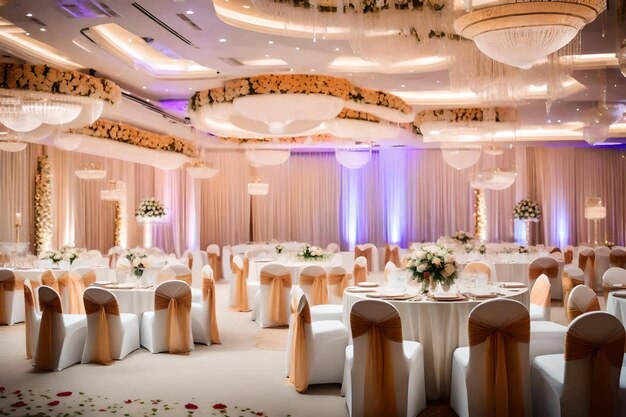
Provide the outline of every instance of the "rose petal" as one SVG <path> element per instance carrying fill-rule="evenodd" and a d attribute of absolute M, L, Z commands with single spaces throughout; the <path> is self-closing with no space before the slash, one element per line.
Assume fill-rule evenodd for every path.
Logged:
<path fill-rule="evenodd" d="M 186 410 L 187 409 L 193 410 L 198 409 L 198 406 L 194 404 L 190 403 L 187 403 L 185 406 Z"/>
<path fill-rule="evenodd" d="M 17 402 L 13 404 L 11 404 L 11 407 L 17 408 L 19 407 L 23 407 L 27 405 L 25 402 L 21 401 L 20 401 L 18 402 Z"/>
<path fill-rule="evenodd" d="M 21 393 L 21 390 L 17 390 L 13 392 L 13 394 L 18 395 L 22 394 Z"/>
<path fill-rule="evenodd" d="M 213 407 L 215 409 L 226 409 L 227 407 L 226 405 L 221 403 L 216 403 L 218 404 L 214 404 Z"/>
<path fill-rule="evenodd" d="M 257 412 L 256 415 L 259 416 L 263 416 L 266 414 L 263 412 Z"/>
<path fill-rule="evenodd" d="M 66 391 L 64 392 L 57 393 L 57 396 L 61 397 L 65 397 L 73 395 L 71 391 Z"/>
<path fill-rule="evenodd" d="M 0 392 L 4 392 L 5 391 L 5 387 L 4 386 L 0 386 Z"/>
<path fill-rule="evenodd" d="M 129 399 L 124 401 L 125 404 L 128 404 L 132 403 L 132 400 Z"/>
<path fill-rule="evenodd" d="M 57 406 L 60 402 L 57 400 L 50 402 L 46 405 L 51 406 Z"/>

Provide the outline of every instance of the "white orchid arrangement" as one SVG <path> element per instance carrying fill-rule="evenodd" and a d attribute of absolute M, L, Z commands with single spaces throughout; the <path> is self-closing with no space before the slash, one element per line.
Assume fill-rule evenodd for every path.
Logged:
<path fill-rule="evenodd" d="M 135 217 L 160 218 L 166 215 L 167 211 L 163 203 L 155 198 L 151 197 L 152 198 L 146 198 L 141 201 L 135 213 Z"/>
<path fill-rule="evenodd" d="M 451 249 L 441 245 L 429 245 L 419 248 L 410 254 L 408 259 L 407 266 L 411 272 L 413 278 L 422 284 L 422 290 L 427 291 L 428 287 L 434 288 L 439 282 L 445 290 L 453 284 L 457 277 L 457 265 Z"/>
<path fill-rule="evenodd" d="M 80 249 L 75 247 L 67 246 L 63 246 L 60 250 L 56 251 L 52 250 L 42 252 L 39 256 L 39 259 L 48 259 L 57 264 L 62 261 L 67 261 L 71 264 L 79 257 L 81 253 L 85 251 L 84 249 Z"/>
<path fill-rule="evenodd" d="M 513 211 L 514 219 L 526 220 L 537 219 L 541 214 L 541 209 L 540 204 L 536 202 L 528 199 L 523 199 L 517 203 Z"/>
<path fill-rule="evenodd" d="M 297 256 L 303 259 L 308 260 L 321 260 L 325 259 L 329 257 L 328 253 L 322 251 L 321 247 L 313 246 L 308 244 L 304 244 L 297 253 Z"/>
<path fill-rule="evenodd" d="M 142 276 L 144 269 L 150 267 L 150 265 L 147 252 L 141 248 L 137 248 L 133 249 L 129 249 L 126 253 L 126 259 L 130 262 L 134 276 Z"/>

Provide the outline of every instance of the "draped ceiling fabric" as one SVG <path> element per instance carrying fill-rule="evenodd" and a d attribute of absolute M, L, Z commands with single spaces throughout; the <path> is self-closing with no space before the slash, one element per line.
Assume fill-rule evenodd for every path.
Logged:
<path fill-rule="evenodd" d="M 203 248 L 212 243 L 223 245 L 250 241 L 297 240 L 319 245 L 337 241 L 345 250 L 365 241 L 381 245 L 392 243 L 406 247 L 410 242 L 430 241 L 459 229 L 472 230 L 473 193 L 469 184 L 472 173 L 498 168 L 517 171 L 516 183 L 506 191 L 487 191 L 488 241 L 523 241 L 524 224 L 513 221 L 512 210 L 517 200 L 528 198 L 538 201 L 543 209 L 542 220 L 536 228 L 536 241 L 552 245 L 576 244 L 587 240 L 587 222 L 583 215 L 584 197 L 601 196 L 607 208 L 607 238 L 622 246 L 626 241 L 626 162 L 619 150 L 588 148 L 540 148 L 519 146 L 497 157 L 484 154 L 476 166 L 458 172 L 444 162 L 439 149 L 385 149 L 372 153 L 372 160 L 362 169 L 350 170 L 337 163 L 332 152 L 294 152 L 286 163 L 279 166 L 252 168 L 241 151 L 214 151 L 207 156 L 208 163 L 221 171 L 212 179 L 201 181 L 190 178 L 184 169 L 165 171 L 143 165 L 68 152 L 38 145 L 29 145 L 25 151 L 16 153 L 0 152 L 0 242 L 14 241 L 14 217 L 17 210 L 22 213 L 21 239 L 33 242 L 32 229 L 33 188 L 37 157 L 45 152 L 51 157 L 53 180 L 53 247 L 67 244 L 107 251 L 114 242 L 114 203 L 100 200 L 99 191 L 112 179 L 124 181 L 127 189 L 128 247 L 141 244 L 143 227 L 134 220 L 134 211 L 142 197 L 157 197 L 169 208 L 166 222 L 155 226 L 155 245 L 169 252 L 181 253 L 186 248 Z M 84 181 L 74 175 L 74 170 L 89 162 L 100 163 L 107 172 L 106 180 Z M 270 184 L 269 195 L 249 197 L 246 184 L 254 174 Z"/>

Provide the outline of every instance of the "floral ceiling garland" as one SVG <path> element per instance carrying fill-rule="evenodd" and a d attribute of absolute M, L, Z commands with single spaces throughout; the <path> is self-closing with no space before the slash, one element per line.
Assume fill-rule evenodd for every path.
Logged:
<path fill-rule="evenodd" d="M 114 211 L 115 209 L 114 226 L 114 246 L 122 246 L 122 214 L 121 205 L 119 201 L 115 201 L 115 206 Z"/>
<path fill-rule="evenodd" d="M 303 144 L 309 141 L 316 143 L 326 143 L 335 141 L 334 136 L 324 134 L 322 135 L 299 136 L 293 137 L 265 138 L 249 138 L 227 137 L 221 137 L 219 142 L 226 144 L 237 144 L 241 145 L 248 144 L 273 143 L 288 144 Z"/>
<path fill-rule="evenodd" d="M 198 151 L 196 147 L 193 143 L 173 136 L 160 134 L 143 130 L 121 122 L 115 122 L 103 119 L 99 119 L 94 123 L 83 128 L 73 129 L 68 130 L 70 133 L 117 141 L 149 149 L 166 151 L 180 153 L 190 157 L 198 157 Z"/>
<path fill-rule="evenodd" d="M 37 163 L 37 170 L 35 178 L 34 203 L 34 232 L 35 236 L 34 249 L 37 254 L 50 249 L 52 237 L 52 202 L 51 165 L 48 155 L 43 155 L 38 158 Z"/>
<path fill-rule="evenodd" d="M 0 88 L 42 92 L 46 93 L 63 94 L 71 96 L 95 98 L 114 104 L 118 103 L 121 99 L 121 89 L 113 82 L 103 78 L 92 76 L 75 71 L 62 70 L 44 65 L 0 63 Z"/>
<path fill-rule="evenodd" d="M 493 108 L 464 108 L 427 110 L 417 113 L 413 122 L 413 129 L 416 134 L 422 134 L 421 129 L 422 124 L 429 122 L 442 122 L 453 123 L 476 122 L 494 122 L 499 123 L 514 122 L 518 122 L 518 112 L 516 108 L 502 107 L 495 107 Z"/>

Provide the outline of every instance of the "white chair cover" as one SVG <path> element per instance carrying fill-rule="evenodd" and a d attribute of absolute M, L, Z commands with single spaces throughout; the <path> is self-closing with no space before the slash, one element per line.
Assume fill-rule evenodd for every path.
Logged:
<path fill-rule="evenodd" d="M 380 271 L 379 264 L 379 253 L 378 249 L 374 244 L 370 243 L 366 243 L 364 244 L 360 244 L 355 246 L 354 252 L 354 256 L 355 260 L 360 256 L 364 256 L 368 260 L 367 264 L 368 272 L 376 272 Z"/>
<path fill-rule="evenodd" d="M 11 270 L 5 269 L 0 269 L 0 324 L 6 324 L 11 325 L 24 321 L 24 280 L 14 274 Z"/>
<path fill-rule="evenodd" d="M 596 311 L 600 310 L 600 307 L 597 295 L 592 289 L 584 285 L 578 285 L 570 293 L 566 310 L 569 321 L 573 320 L 580 315 L 592 311 Z"/>
<path fill-rule="evenodd" d="M 253 305 L 256 312 L 253 316 L 256 321 L 263 327 L 274 327 L 288 324 L 290 311 L 289 295 L 292 287 L 290 271 L 284 265 L 271 263 L 264 265 L 260 272 L 260 289 L 258 293 L 258 298 Z"/>

